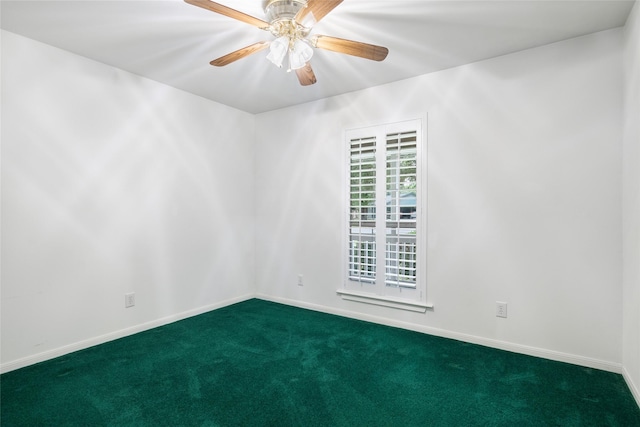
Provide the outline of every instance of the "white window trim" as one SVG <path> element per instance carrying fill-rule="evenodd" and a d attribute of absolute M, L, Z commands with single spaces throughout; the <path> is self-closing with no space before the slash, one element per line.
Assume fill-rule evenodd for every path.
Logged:
<path fill-rule="evenodd" d="M 396 298 L 389 296 L 380 296 L 369 293 L 345 290 L 337 290 L 337 294 L 344 300 L 352 301 L 381 306 L 411 311 L 415 312 L 424 313 L 429 309 L 433 309 L 433 304 L 429 304 L 421 302 L 404 299 Z"/>
<path fill-rule="evenodd" d="M 427 267 L 427 152 L 427 120 L 426 115 L 416 119 L 406 120 L 390 123 L 347 129 L 343 133 L 343 144 L 348 144 L 349 137 L 354 138 L 370 136 L 370 128 L 385 127 L 385 133 L 401 132 L 408 129 L 407 125 L 412 124 L 417 125 L 417 130 L 420 140 L 417 148 L 419 193 L 417 211 L 416 215 L 418 219 L 416 227 L 417 241 L 420 248 L 420 253 L 417 266 L 418 270 L 416 289 L 399 288 L 391 289 L 385 289 L 385 294 L 363 291 L 361 284 L 356 284 L 348 280 L 348 270 L 349 266 L 347 249 L 348 245 L 348 229 L 349 191 L 344 191 L 344 197 L 342 241 L 343 283 L 342 288 L 336 291 L 341 298 L 345 300 L 423 313 L 433 308 L 433 304 L 427 303 L 426 287 Z M 350 165 L 349 150 L 345 147 L 343 151 L 344 167 L 343 183 L 348 183 Z M 379 212 L 384 212 L 384 209 L 377 208 Z"/>

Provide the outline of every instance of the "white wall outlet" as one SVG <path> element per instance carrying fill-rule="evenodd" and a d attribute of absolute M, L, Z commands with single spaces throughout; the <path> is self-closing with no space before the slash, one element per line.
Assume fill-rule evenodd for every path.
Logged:
<path fill-rule="evenodd" d="M 125 308 L 133 307 L 135 304 L 135 293 L 129 293 L 125 294 Z"/>
<path fill-rule="evenodd" d="M 507 303 L 505 302 L 501 302 L 497 301 L 496 304 L 496 316 L 499 317 L 506 318 L 507 316 Z"/>
<path fill-rule="evenodd" d="M 297 281 L 298 286 L 303 286 L 303 276 L 304 275 L 300 274 L 298 276 L 298 283 Z"/>

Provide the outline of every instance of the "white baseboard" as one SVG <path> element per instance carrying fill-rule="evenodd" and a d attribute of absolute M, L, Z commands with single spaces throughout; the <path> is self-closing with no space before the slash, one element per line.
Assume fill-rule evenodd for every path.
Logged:
<path fill-rule="evenodd" d="M 627 384 L 639 407 L 640 407 L 640 389 L 637 384 L 635 384 L 631 376 L 626 369 L 626 368 L 623 367 L 622 372 L 623 377 L 625 380 Z"/>
<path fill-rule="evenodd" d="M 0 365 L 0 374 L 55 358 L 73 352 L 111 341 L 194 316 L 253 298 L 257 298 L 293 306 L 394 327 L 415 331 L 427 334 L 471 343 L 508 351 L 587 367 L 617 373 L 622 373 L 636 400 L 640 404 L 640 394 L 639 390 L 621 364 L 598 360 L 581 356 L 501 341 L 430 327 L 330 307 L 316 304 L 265 295 L 245 295 L 159 319 L 61 347 L 9 362 Z"/>
<path fill-rule="evenodd" d="M 43 352 L 5 363 L 0 365 L 0 373 L 5 373 L 37 363 L 45 361 L 77 351 L 118 339 L 194 316 L 250 299 L 254 298 L 254 295 L 245 295 L 183 312 L 113 332 Z"/>
<path fill-rule="evenodd" d="M 256 298 L 326 313 L 409 330 L 484 346 L 551 360 L 622 374 L 622 364 L 609 362 L 577 355 L 560 352 L 491 339 L 461 333 L 394 320 L 387 318 L 359 313 L 300 301 L 258 294 Z"/>

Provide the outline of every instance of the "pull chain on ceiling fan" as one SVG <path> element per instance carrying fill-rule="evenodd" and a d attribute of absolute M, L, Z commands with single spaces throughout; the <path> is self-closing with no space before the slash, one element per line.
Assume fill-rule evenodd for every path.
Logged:
<path fill-rule="evenodd" d="M 288 55 L 289 71 L 294 70 L 301 85 L 305 86 L 314 84 L 317 80 L 310 64 L 310 60 L 313 55 L 313 48 L 317 48 L 377 61 L 383 61 L 389 52 L 387 48 L 370 44 L 321 35 L 310 35 L 311 28 L 344 0 L 266 0 L 264 8 L 266 16 L 269 22 L 259 19 L 210 0 L 185 0 L 185 2 L 246 23 L 271 33 L 276 40 L 258 42 L 213 60 L 210 64 L 216 66 L 224 66 L 270 47 L 267 59 L 280 68 Z"/>

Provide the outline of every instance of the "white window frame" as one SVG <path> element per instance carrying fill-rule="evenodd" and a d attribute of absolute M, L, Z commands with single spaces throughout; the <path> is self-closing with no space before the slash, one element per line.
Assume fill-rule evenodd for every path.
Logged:
<path fill-rule="evenodd" d="M 344 189 L 343 262 L 343 286 L 337 292 L 343 299 L 418 312 L 424 312 L 433 306 L 426 303 L 427 243 L 427 216 L 426 212 L 427 198 L 427 148 L 425 127 L 426 119 L 419 118 L 410 120 L 345 130 L 344 135 Z M 376 143 L 376 246 L 385 248 L 387 244 L 380 246 L 386 239 L 386 202 L 387 136 L 415 131 L 416 135 L 417 193 L 416 220 L 417 270 L 415 287 L 397 286 L 386 286 L 385 249 L 376 251 L 376 280 L 351 280 L 349 272 L 350 264 L 350 223 L 351 207 L 350 203 L 351 177 L 351 141 L 363 138 L 375 137 Z"/>

